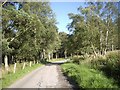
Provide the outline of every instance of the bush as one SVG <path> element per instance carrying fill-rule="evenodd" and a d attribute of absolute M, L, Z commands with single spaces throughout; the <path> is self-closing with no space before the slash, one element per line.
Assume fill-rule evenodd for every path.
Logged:
<path fill-rule="evenodd" d="M 80 61 L 84 60 L 84 57 L 82 56 L 74 56 L 71 58 L 73 63 L 75 63 L 79 64 L 80 62 Z"/>
<path fill-rule="evenodd" d="M 106 57 L 102 56 L 97 56 L 97 57 L 92 60 L 91 59 L 90 66 L 91 64 L 91 68 L 98 69 L 106 65 Z"/>
<path fill-rule="evenodd" d="M 120 55 L 120 51 L 110 51 L 108 52 L 107 52 L 105 56 L 100 55 L 94 58 L 89 57 L 86 59 L 87 58 L 80 59 L 80 55 L 79 57 L 73 57 L 73 62 L 78 64 L 78 63 L 83 66 L 83 64 L 85 68 L 86 67 L 86 66 L 90 68 L 91 69 L 95 70 L 96 72 L 96 70 L 100 72 L 102 72 L 109 78 L 113 78 L 116 82 L 118 85 L 119 87 L 120 85 L 120 61 L 119 57 L 120 59 L 119 53 Z M 86 74 L 91 75 L 95 76 L 94 77 L 94 80 L 90 79 L 94 82 L 95 78 L 100 78 L 100 77 L 104 78 L 102 76 L 98 77 L 90 73 L 89 70 L 84 69 L 84 71 L 79 71 L 84 68 L 82 67 L 78 69 L 81 69 L 75 72 L 80 72 L 81 74 L 78 75 L 77 73 L 78 76 L 81 75 L 83 74 L 81 73 L 85 74 L 83 76 L 87 78 L 88 77 L 90 77 L 86 80 L 90 81 L 88 79 L 92 77 L 86 76 Z M 72 77 L 76 78 L 76 77 L 79 79 L 78 80 L 77 82 L 81 81 L 83 78 L 81 79 L 78 78 L 81 78 L 81 77 L 82 76 L 78 77 L 76 75 L 76 74 Z M 89 83 L 85 83 L 87 81 L 83 80 L 84 81 L 85 81 L 84 83 L 83 81 L 83 85 L 87 86 L 88 84 Z M 85 70 L 89 72 L 89 73 L 85 72 Z M 80 63 L 83 62 L 85 63 Z M 100 80 L 102 80 L 101 78 Z M 83 60 L 85 61 L 82 61 Z M 101 82 L 102 84 L 102 81 Z M 95 83 L 94 84 L 95 86 Z"/>
<path fill-rule="evenodd" d="M 112 52 L 108 52 L 106 55 L 107 61 L 107 67 L 111 68 L 112 69 L 118 69 L 119 64 L 120 65 L 119 61 L 120 63 L 120 58 L 119 60 L 120 57 L 118 53 L 120 52 L 118 51 L 110 51 Z"/>
<path fill-rule="evenodd" d="M 112 79 L 108 79 L 108 78 L 103 75 L 105 74 L 103 74 L 97 70 L 88 68 L 88 67 L 81 65 L 72 64 L 68 63 L 69 64 L 63 64 L 62 66 L 64 73 L 68 75 L 68 77 L 73 78 L 71 79 L 75 80 L 75 82 L 80 86 L 78 87 L 87 88 L 114 88 L 112 87 L 116 88 L 118 86 L 114 85 L 114 81 Z"/>
<path fill-rule="evenodd" d="M 111 52 L 106 52 L 108 53 L 104 56 L 98 56 L 90 61 L 91 67 L 91 68 L 100 69 L 103 67 L 108 67 L 112 69 L 118 69 L 118 66 L 120 65 L 120 61 L 119 57 L 120 59 L 118 52 L 119 51 L 109 51 Z"/>
<path fill-rule="evenodd" d="M 106 55 L 107 60 L 106 65 L 104 68 L 101 69 L 105 72 L 106 75 L 113 78 L 117 81 L 119 86 L 120 86 L 120 58 L 119 60 L 120 56 L 119 55 L 120 51 L 110 51 L 112 52 L 108 52 Z"/>
<path fill-rule="evenodd" d="M 117 81 L 119 86 L 120 86 L 120 58 L 119 60 L 120 56 L 119 55 L 120 51 L 109 51 L 109 53 L 108 51 L 104 57 L 103 56 L 99 56 L 95 58 L 92 60 L 90 66 L 91 64 L 91 68 L 98 69 L 101 71 L 103 71 L 106 75 L 107 76 L 116 80 Z"/>
<path fill-rule="evenodd" d="M 119 57 L 120 51 L 116 51 L 118 50 L 114 51 L 110 51 L 106 53 L 107 60 L 108 59 L 119 59 Z"/>

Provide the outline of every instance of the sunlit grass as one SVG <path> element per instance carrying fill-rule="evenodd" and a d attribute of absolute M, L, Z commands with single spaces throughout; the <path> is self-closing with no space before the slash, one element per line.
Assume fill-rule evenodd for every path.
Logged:
<path fill-rule="evenodd" d="M 2 89 L 2 80 L 0 78 L 0 90 Z"/>
<path fill-rule="evenodd" d="M 2 88 L 3 88 L 7 87 L 13 83 L 17 80 L 19 79 L 28 73 L 37 68 L 43 65 L 41 64 L 35 64 L 30 67 L 28 66 L 24 69 L 20 69 L 16 71 L 16 73 L 11 72 L 7 74 L 3 74 L 2 77 Z M 18 64 L 18 66 L 19 66 L 19 65 Z"/>
<path fill-rule="evenodd" d="M 86 67 L 88 66 L 79 65 L 71 63 L 66 63 L 68 64 L 63 64 L 62 67 L 63 71 L 66 75 L 72 79 L 77 83 L 79 87 L 86 88 L 117 88 L 118 86 L 116 85 L 114 80 L 106 77 L 103 73 L 97 70 Z"/>

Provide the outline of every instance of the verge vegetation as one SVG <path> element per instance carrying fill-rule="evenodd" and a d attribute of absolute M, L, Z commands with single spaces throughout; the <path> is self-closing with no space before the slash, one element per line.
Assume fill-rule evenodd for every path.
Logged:
<path fill-rule="evenodd" d="M 64 64 L 62 65 L 63 71 L 67 76 L 71 78 L 78 84 L 80 88 L 116 88 L 120 87 L 120 63 L 119 56 L 118 52 L 120 52 L 120 51 L 113 51 L 114 52 L 109 52 L 104 56 L 98 56 L 95 58 L 88 57 L 83 60 L 83 58 L 81 59 L 80 57 L 76 57 L 76 56 L 72 58 L 71 59 L 71 63 Z"/>
<path fill-rule="evenodd" d="M 9 72 L 6 74 L 3 68 L 2 71 L 2 88 L 6 88 L 7 87 L 13 83 L 17 80 L 21 78 L 32 71 L 33 70 L 43 65 L 41 64 L 35 64 L 30 67 L 28 66 L 30 65 L 26 66 L 26 67 L 23 71 L 22 66 L 22 64 L 19 64 L 16 72 L 17 73 Z M 14 68 L 12 64 L 10 67 L 11 69 Z"/>

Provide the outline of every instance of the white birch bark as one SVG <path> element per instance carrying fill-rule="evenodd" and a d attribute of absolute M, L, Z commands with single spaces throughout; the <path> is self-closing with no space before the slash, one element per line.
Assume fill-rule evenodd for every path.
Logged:
<path fill-rule="evenodd" d="M 30 68 L 32 64 L 32 61 L 30 61 Z"/>
<path fill-rule="evenodd" d="M 16 71 L 16 66 L 17 64 L 15 62 L 14 67 L 14 74 Z"/>
<path fill-rule="evenodd" d="M 50 60 L 50 51 L 48 54 L 48 60 Z"/>
<path fill-rule="evenodd" d="M 25 69 L 26 63 L 25 61 L 23 64 L 23 68 L 21 69 Z"/>
<path fill-rule="evenodd" d="M 56 60 L 57 58 L 57 52 L 56 54 Z"/>
<path fill-rule="evenodd" d="M 105 46 L 105 52 L 104 50 L 105 54 L 106 54 L 108 46 L 108 33 L 109 33 L 107 29 L 106 35 L 105 42 L 106 40 L 105 44 L 106 48 Z"/>
<path fill-rule="evenodd" d="M 64 55 L 66 59 L 67 57 L 67 51 L 65 49 Z"/>
<path fill-rule="evenodd" d="M 8 71 L 8 58 L 6 54 L 4 58 L 5 66 L 5 70 Z"/>

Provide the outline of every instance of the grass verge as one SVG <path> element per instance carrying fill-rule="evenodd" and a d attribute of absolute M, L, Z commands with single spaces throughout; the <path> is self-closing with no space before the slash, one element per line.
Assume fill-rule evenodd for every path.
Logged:
<path fill-rule="evenodd" d="M 109 79 L 101 72 L 97 70 L 88 68 L 87 66 L 79 65 L 71 63 L 66 63 L 68 64 L 64 64 L 60 67 L 62 67 L 63 71 L 68 77 L 72 79 L 77 83 L 80 88 L 117 88 L 117 85 L 116 85 L 114 80 L 113 79 Z"/>
<path fill-rule="evenodd" d="M 22 70 L 22 69 L 18 71 L 17 70 L 15 74 L 11 72 L 12 73 L 2 75 L 2 88 L 6 88 L 7 87 L 13 83 L 17 80 L 19 79 L 30 72 L 39 67 L 43 65 L 41 64 L 37 64 L 33 65 L 31 67 L 27 66 L 26 68 Z"/>

